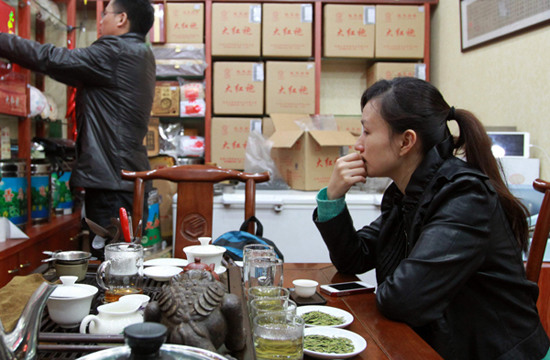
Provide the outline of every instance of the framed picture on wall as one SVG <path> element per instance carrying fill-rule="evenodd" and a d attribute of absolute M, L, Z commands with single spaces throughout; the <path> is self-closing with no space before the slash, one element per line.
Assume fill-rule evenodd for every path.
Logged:
<path fill-rule="evenodd" d="M 550 1 L 546 0 L 460 0 L 461 43 L 462 51 L 469 49 L 505 36 L 513 34 L 534 26 L 540 24 L 550 21 Z"/>

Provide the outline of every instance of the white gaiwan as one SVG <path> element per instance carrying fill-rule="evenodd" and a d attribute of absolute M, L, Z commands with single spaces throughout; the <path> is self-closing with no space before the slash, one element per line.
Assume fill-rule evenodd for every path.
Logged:
<path fill-rule="evenodd" d="M 220 268 L 223 255 L 227 249 L 225 247 L 209 244 L 211 237 L 199 237 L 198 239 L 202 245 L 195 245 L 184 247 L 183 250 L 187 257 L 188 263 L 193 263 L 195 260 L 195 258 L 200 258 L 201 263 L 209 265 L 213 264 L 215 265 L 214 269 Z"/>
<path fill-rule="evenodd" d="M 72 328 L 78 326 L 84 317 L 88 315 L 90 311 L 92 301 L 99 289 L 95 286 L 83 284 L 75 284 L 78 276 L 60 276 L 62 285 L 57 287 L 47 300 L 47 308 L 51 319 L 61 327 L 66 328 Z"/>

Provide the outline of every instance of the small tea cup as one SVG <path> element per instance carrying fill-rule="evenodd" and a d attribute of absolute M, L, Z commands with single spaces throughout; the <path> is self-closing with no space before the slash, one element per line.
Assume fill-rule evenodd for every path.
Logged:
<path fill-rule="evenodd" d="M 47 300 L 47 307 L 50 318 L 62 328 L 70 328 L 77 327 L 85 316 L 89 314 L 92 301 L 98 290 L 95 286 L 83 284 L 75 284 L 78 276 L 60 276 L 63 285 L 57 287 Z"/>
<path fill-rule="evenodd" d="M 317 287 L 319 284 L 318 282 L 313 280 L 307 279 L 295 279 L 297 280 L 293 280 L 294 289 L 295 293 L 298 297 L 306 298 L 311 297 L 315 294 Z"/>

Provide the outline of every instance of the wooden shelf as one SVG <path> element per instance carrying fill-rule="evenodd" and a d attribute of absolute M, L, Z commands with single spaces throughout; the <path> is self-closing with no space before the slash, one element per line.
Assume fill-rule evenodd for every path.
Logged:
<path fill-rule="evenodd" d="M 81 213 L 78 211 L 69 215 L 53 216 L 48 223 L 39 224 L 28 227 L 28 230 L 23 230 L 29 237 L 29 239 L 8 239 L 4 242 L 0 242 L 0 261 L 6 257 L 14 254 L 29 246 L 42 241 L 67 229 L 75 224 L 80 224 Z"/>
<path fill-rule="evenodd" d="M 77 250 L 79 246 L 76 236 L 80 231 L 81 227 L 81 215 L 79 211 L 69 215 L 54 216 L 46 223 L 27 227 L 26 233 L 30 239 L 8 239 L 4 242 L 0 243 L 0 287 L 4 286 L 13 276 L 20 275 L 26 275 L 30 273 L 41 265 L 41 260 L 48 257 L 41 252 L 45 251 L 70 250 Z"/>

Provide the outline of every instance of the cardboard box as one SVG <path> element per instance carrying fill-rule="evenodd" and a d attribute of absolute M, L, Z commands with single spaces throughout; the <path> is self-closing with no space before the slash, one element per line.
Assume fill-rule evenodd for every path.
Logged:
<path fill-rule="evenodd" d="M 239 3 L 212 3 L 212 35 L 211 54 L 214 56 L 260 56 L 261 26 L 261 4 Z"/>
<path fill-rule="evenodd" d="M 351 133 L 355 139 L 355 143 L 347 148 L 348 153 L 355 151 L 354 148 L 356 142 L 358 138 L 361 134 L 363 130 L 361 122 L 361 116 L 335 116 L 334 119 L 337 125 L 337 129 L 340 131 L 345 131 Z"/>
<path fill-rule="evenodd" d="M 235 114 L 258 115 L 263 114 L 264 106 L 264 76 L 263 63 L 249 62 L 214 62 L 213 75 L 213 111 L 215 115 L 226 114 Z"/>
<path fill-rule="evenodd" d="M 174 116 L 179 116 L 180 104 L 180 90 L 178 82 L 170 81 L 156 81 L 155 94 L 151 114 L 153 116 L 165 116 L 169 117 Z"/>
<path fill-rule="evenodd" d="M 335 116 L 334 119 L 337 125 L 338 130 L 348 132 L 352 134 L 353 136 L 358 137 L 360 136 L 363 130 L 361 122 L 361 116 Z"/>
<path fill-rule="evenodd" d="M 172 3 L 168 2 L 166 5 L 166 41 L 169 43 L 204 43 L 204 3 Z"/>
<path fill-rule="evenodd" d="M 415 77 L 426 80 L 426 65 L 422 63 L 394 62 L 375 62 L 367 69 L 367 87 L 369 87 L 377 81 L 382 79 L 389 80 L 398 77 L 404 76 Z"/>
<path fill-rule="evenodd" d="M 270 119 L 273 123 L 275 131 L 269 139 L 273 144 L 271 155 L 283 178 L 291 188 L 299 190 L 319 190 L 328 184 L 336 160 L 340 155 L 341 146 L 349 146 L 355 144 L 355 138 L 350 132 L 343 131 L 305 130 L 295 122 L 301 122 L 307 128 L 313 128 L 309 114 L 271 114 Z"/>
<path fill-rule="evenodd" d="M 211 161 L 220 167 L 229 169 L 244 170 L 245 164 L 245 157 L 248 138 L 251 129 L 261 129 L 262 118 L 233 118 L 213 117 L 211 120 Z"/>
<path fill-rule="evenodd" d="M 154 11 L 154 22 L 149 32 L 149 38 L 150 42 L 154 44 L 165 43 L 166 41 L 166 33 L 164 11 L 164 4 L 152 4 Z"/>
<path fill-rule="evenodd" d="M 148 131 L 143 141 L 143 145 L 146 147 L 148 156 L 154 156 L 158 155 L 159 151 L 159 118 L 150 118 L 148 126 Z"/>
<path fill-rule="evenodd" d="M 313 11 L 312 4 L 284 4 L 264 3 L 262 11 L 263 15 L 262 28 L 262 56 L 303 57 L 312 57 L 312 29 Z"/>
<path fill-rule="evenodd" d="M 425 15 L 424 6 L 410 5 L 376 5 L 376 23 L 375 30 L 376 34 L 375 47 L 375 58 L 406 58 L 421 59 L 424 57 Z"/>
<path fill-rule="evenodd" d="M 302 114 L 306 113 L 313 114 L 315 111 L 315 62 L 270 61 L 266 62 L 266 88 L 265 92 L 266 110 L 266 114 L 279 113 L 293 113 Z"/>
<path fill-rule="evenodd" d="M 375 30 L 375 6 L 328 4 L 324 6 L 323 35 L 324 44 L 323 45 L 324 57 L 330 57 L 365 58 L 374 58 Z"/>

